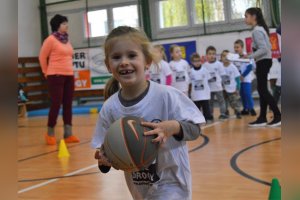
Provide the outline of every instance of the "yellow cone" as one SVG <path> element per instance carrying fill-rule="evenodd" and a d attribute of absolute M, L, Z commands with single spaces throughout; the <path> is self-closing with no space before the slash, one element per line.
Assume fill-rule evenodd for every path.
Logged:
<path fill-rule="evenodd" d="M 69 157 L 70 155 L 68 151 L 67 147 L 64 140 L 62 138 L 60 141 L 58 156 L 60 158 L 65 157 Z"/>

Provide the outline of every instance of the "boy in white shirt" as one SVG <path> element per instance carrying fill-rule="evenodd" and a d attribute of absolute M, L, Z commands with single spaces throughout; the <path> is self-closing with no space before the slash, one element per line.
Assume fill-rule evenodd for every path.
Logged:
<path fill-rule="evenodd" d="M 211 75 L 211 79 L 209 80 L 209 84 L 211 92 L 211 96 L 210 105 L 211 115 L 213 116 L 214 101 L 214 97 L 216 96 L 220 109 L 220 114 L 219 119 L 224 120 L 224 119 L 228 119 L 228 116 L 226 114 L 226 107 L 225 100 L 223 94 L 222 79 L 221 77 L 225 75 L 225 71 L 222 65 L 222 63 L 216 60 L 216 51 L 215 47 L 211 46 L 208 46 L 206 50 L 207 62 L 204 63 L 203 66 L 205 68 L 209 71 Z"/>
<path fill-rule="evenodd" d="M 190 77 L 191 83 L 189 89 L 189 95 L 200 111 L 201 109 L 207 123 L 212 123 L 213 119 L 213 116 L 212 116 L 210 111 L 209 102 L 211 95 L 210 87 L 209 86 L 208 81 L 211 77 L 209 71 L 201 66 L 201 58 L 199 54 L 194 52 L 191 56 L 190 60 L 192 64 L 191 66 Z"/>
<path fill-rule="evenodd" d="M 225 91 L 225 97 L 228 101 L 230 105 L 235 112 L 237 118 L 241 120 L 241 105 L 239 92 L 240 88 L 240 73 L 235 65 L 232 64 L 226 57 L 229 52 L 228 50 L 224 50 L 221 55 L 221 60 L 223 64 L 226 75 L 222 79 Z"/>

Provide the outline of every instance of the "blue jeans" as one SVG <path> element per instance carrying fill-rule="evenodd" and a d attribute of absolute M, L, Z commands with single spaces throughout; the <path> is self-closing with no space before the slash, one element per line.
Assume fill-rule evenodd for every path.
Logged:
<path fill-rule="evenodd" d="M 252 87 L 251 83 L 243 82 L 241 83 L 240 96 L 241 96 L 244 110 L 250 110 L 254 108 L 254 103 L 252 95 Z"/>

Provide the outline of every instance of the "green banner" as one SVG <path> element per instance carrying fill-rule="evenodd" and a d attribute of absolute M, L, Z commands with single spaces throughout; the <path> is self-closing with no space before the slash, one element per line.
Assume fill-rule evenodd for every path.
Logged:
<path fill-rule="evenodd" d="M 106 84 L 106 82 L 112 77 L 110 76 L 103 76 L 99 77 L 91 77 L 92 85 L 101 85 Z"/>

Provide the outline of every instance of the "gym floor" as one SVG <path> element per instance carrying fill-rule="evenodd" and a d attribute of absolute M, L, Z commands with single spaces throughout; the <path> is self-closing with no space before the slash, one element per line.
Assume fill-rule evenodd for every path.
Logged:
<path fill-rule="evenodd" d="M 277 178 L 281 182 L 281 128 L 248 128 L 246 124 L 256 118 L 248 116 L 241 119 L 234 118 L 224 121 L 217 121 L 203 127 L 203 135 L 194 141 L 188 142 L 188 146 L 190 150 L 190 159 L 192 174 L 192 181 L 193 199 L 216 200 L 264 200 L 268 198 L 272 179 Z M 59 141 L 63 136 L 62 120 L 60 115 L 56 130 L 57 146 L 46 146 L 44 139 L 46 128 L 47 117 L 18 118 L 18 199 L 40 199 L 89 200 L 98 199 L 123 200 L 132 199 L 125 182 L 122 171 L 112 169 L 109 173 L 105 174 L 100 173 L 97 167 L 97 163 L 94 159 L 94 150 L 89 146 L 98 115 L 93 113 L 86 115 L 73 115 L 73 132 L 81 139 L 80 143 L 67 145 L 71 156 L 67 158 L 58 158 L 58 151 Z"/>

